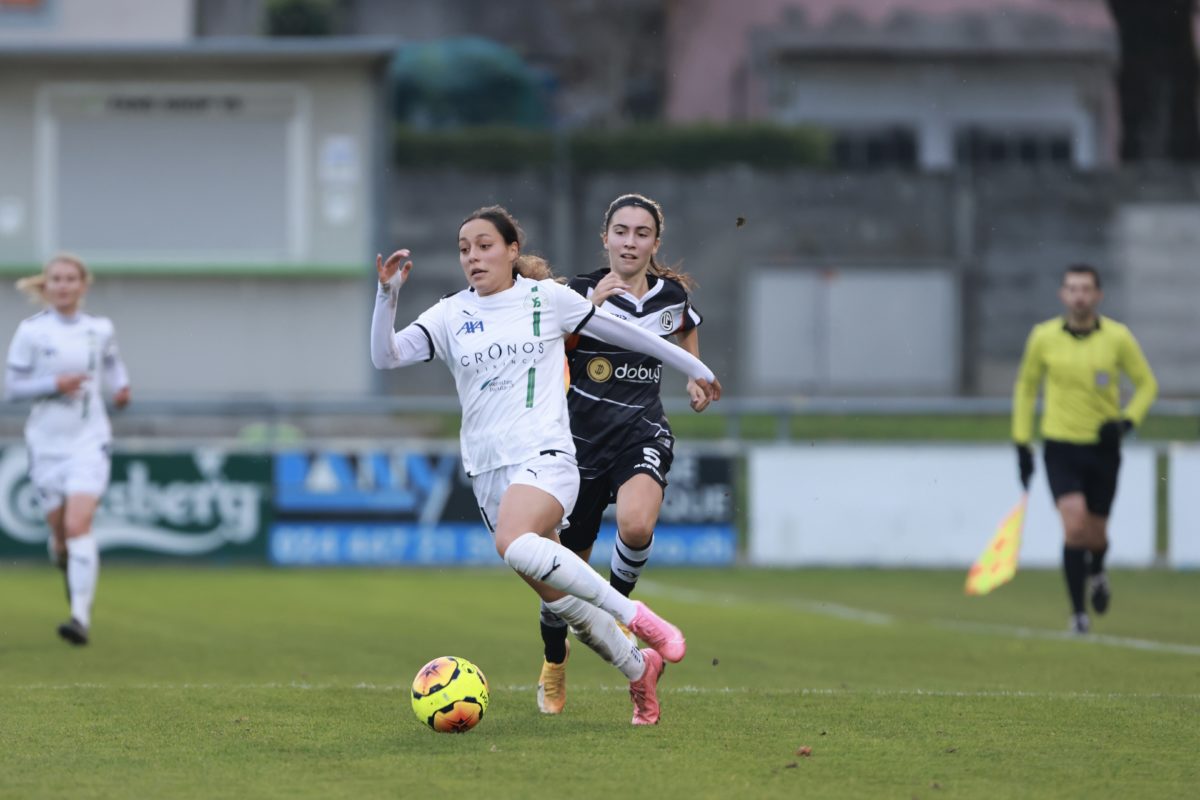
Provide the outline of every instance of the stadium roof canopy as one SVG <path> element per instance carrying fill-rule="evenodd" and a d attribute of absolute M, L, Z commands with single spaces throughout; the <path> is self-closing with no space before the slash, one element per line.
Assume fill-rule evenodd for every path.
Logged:
<path fill-rule="evenodd" d="M 389 61 L 403 44 L 400 39 L 388 37 L 231 37 L 227 38 L 203 38 L 180 44 L 145 43 L 141 44 L 38 43 L 0 42 L 0 61 L 73 62 L 155 61 L 172 60 L 196 62 L 245 63 L 297 63 L 364 61 Z"/>

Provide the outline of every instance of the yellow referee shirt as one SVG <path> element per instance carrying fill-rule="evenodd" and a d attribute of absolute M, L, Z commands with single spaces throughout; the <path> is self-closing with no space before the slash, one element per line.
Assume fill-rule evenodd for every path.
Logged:
<path fill-rule="evenodd" d="M 1034 411 L 1039 388 L 1045 378 L 1044 409 L 1041 428 L 1043 438 L 1078 444 L 1098 443 L 1098 428 L 1106 421 L 1125 418 L 1140 426 L 1157 394 L 1157 382 L 1138 344 L 1126 326 L 1107 317 L 1099 317 L 1097 328 L 1087 335 L 1076 335 L 1067 328 L 1065 319 L 1060 317 L 1035 325 L 1028 338 L 1013 393 L 1012 436 L 1017 444 L 1028 444 L 1032 438 Z M 1123 371 L 1130 379 L 1136 389 L 1124 411 L 1120 409 L 1120 376 Z"/>

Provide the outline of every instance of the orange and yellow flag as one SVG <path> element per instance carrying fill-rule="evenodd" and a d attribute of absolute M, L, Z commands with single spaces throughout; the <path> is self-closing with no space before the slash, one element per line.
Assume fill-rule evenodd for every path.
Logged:
<path fill-rule="evenodd" d="M 1027 493 L 1023 493 L 1021 498 L 1000 524 L 985 550 L 969 570 L 964 591 L 969 595 L 984 595 L 1012 579 L 1017 570 L 1021 539 L 1028 497 Z"/>

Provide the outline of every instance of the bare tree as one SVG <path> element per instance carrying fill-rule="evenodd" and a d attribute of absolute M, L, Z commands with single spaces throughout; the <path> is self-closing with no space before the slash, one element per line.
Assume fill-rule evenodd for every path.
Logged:
<path fill-rule="evenodd" d="M 1117 27 L 1121 53 L 1117 82 L 1122 126 L 1121 158 L 1126 161 L 1153 160 L 1200 161 L 1200 117 L 1198 113 L 1198 69 L 1194 30 L 1196 0 L 1106 0 Z"/>

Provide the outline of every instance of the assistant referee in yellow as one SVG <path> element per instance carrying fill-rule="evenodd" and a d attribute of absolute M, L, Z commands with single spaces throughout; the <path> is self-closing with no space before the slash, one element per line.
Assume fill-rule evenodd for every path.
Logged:
<path fill-rule="evenodd" d="M 1027 489 L 1035 467 L 1031 445 L 1036 398 L 1044 380 L 1045 390 L 1042 432 L 1047 476 L 1064 528 L 1063 569 L 1072 608 L 1070 630 L 1086 634 L 1091 624 L 1084 604 L 1089 582 L 1092 606 L 1099 615 L 1109 607 L 1112 592 L 1103 565 L 1108 546 L 1107 523 L 1117 485 L 1122 437 L 1143 421 L 1157 394 L 1157 382 L 1135 338 L 1126 326 L 1096 312 L 1103 295 L 1099 273 L 1089 265 L 1072 265 L 1065 270 L 1059 293 L 1066 314 L 1034 326 L 1028 338 L 1013 394 L 1012 435 L 1016 446 L 1021 484 Z M 1120 377 L 1123 372 L 1136 388 L 1126 408 L 1120 408 Z"/>

